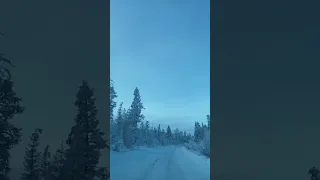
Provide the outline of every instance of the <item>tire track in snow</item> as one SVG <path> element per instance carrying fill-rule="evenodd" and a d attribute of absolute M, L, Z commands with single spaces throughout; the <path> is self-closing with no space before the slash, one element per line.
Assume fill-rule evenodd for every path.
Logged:
<path fill-rule="evenodd" d="M 184 176 L 183 172 L 180 168 L 179 165 L 176 164 L 175 160 L 175 156 L 177 156 L 176 148 L 177 150 L 176 146 L 170 156 L 170 159 L 168 161 L 166 169 L 167 169 L 166 178 L 166 180 L 170 180 L 174 179 L 172 180 L 183 179 L 187 179 Z M 181 155 L 183 154 L 178 154 Z"/>
<path fill-rule="evenodd" d="M 161 175 L 167 178 L 164 179 L 171 179 L 170 178 L 171 164 L 175 151 L 176 148 L 174 148 L 170 153 L 162 154 L 158 154 L 161 156 L 156 158 L 144 172 L 141 178 L 135 180 L 151 180 L 151 178 L 154 179 L 163 179 L 163 178 L 159 177 L 159 168 L 164 170 L 164 171 Z"/>
<path fill-rule="evenodd" d="M 136 180 L 149 180 L 147 179 L 150 174 L 150 172 L 151 174 L 154 167 L 159 160 L 159 158 L 158 158 L 154 160 L 152 164 L 148 167 L 143 175 L 143 177 Z"/>

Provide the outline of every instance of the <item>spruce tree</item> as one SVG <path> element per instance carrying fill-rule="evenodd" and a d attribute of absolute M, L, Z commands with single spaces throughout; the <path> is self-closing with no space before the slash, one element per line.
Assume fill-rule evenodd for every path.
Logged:
<path fill-rule="evenodd" d="M 157 137 L 160 138 L 161 130 L 160 123 L 158 126 L 157 133 Z"/>
<path fill-rule="evenodd" d="M 17 127 L 10 122 L 14 117 L 16 115 L 23 113 L 24 109 L 20 104 L 22 99 L 17 96 L 13 89 L 14 84 L 11 80 L 11 75 L 9 70 L 2 63 L 0 66 L 0 179 L 8 179 L 8 175 L 11 169 L 9 166 L 10 154 L 10 149 L 11 149 L 20 142 L 21 134 L 21 129 Z M 0 62 L 5 62 L 10 65 L 12 65 L 10 61 L 4 58 L 2 54 L 0 54 Z"/>
<path fill-rule="evenodd" d="M 130 109 L 126 110 L 127 109 L 124 109 L 123 114 L 124 121 L 123 122 L 123 127 L 122 131 L 123 135 L 122 134 L 124 146 L 131 149 L 133 140 L 132 135 L 132 128 L 131 126 L 132 122 L 131 124 L 129 113 L 130 115 Z"/>
<path fill-rule="evenodd" d="M 110 122 L 114 121 L 113 120 L 113 111 L 116 106 L 116 102 L 113 100 L 117 97 L 117 93 L 115 92 L 114 85 L 112 80 L 110 80 Z"/>
<path fill-rule="evenodd" d="M 10 67 L 14 67 L 10 60 L 4 57 L 4 54 L 0 53 L 0 75 L 1 79 L 5 79 L 10 80 L 11 78 L 11 73 L 9 69 L 4 65 L 9 65 Z M 0 35 L 3 35 L 1 32 Z"/>
<path fill-rule="evenodd" d="M 35 130 L 30 137 L 30 141 L 32 141 L 28 144 L 28 148 L 26 148 L 24 160 L 24 172 L 22 173 L 21 180 L 40 180 L 40 172 L 41 174 L 40 167 L 40 160 L 41 154 L 42 153 L 38 152 L 38 147 L 40 143 L 39 140 L 40 136 L 42 133 L 42 129 L 39 129 L 39 128 Z"/>
<path fill-rule="evenodd" d="M 144 115 L 142 113 L 142 109 L 143 111 L 144 107 L 142 103 L 140 93 L 138 88 L 135 88 L 134 93 L 133 92 L 134 97 L 133 101 L 130 107 L 129 118 L 130 123 L 128 126 L 128 131 L 130 132 L 131 136 L 131 141 L 130 147 L 135 146 L 137 138 L 138 138 L 137 131 L 138 127 L 138 123 L 142 121 L 144 119 Z"/>
<path fill-rule="evenodd" d="M 122 135 L 122 128 L 124 119 L 123 115 L 124 117 L 123 110 L 123 103 L 121 102 L 118 109 L 116 121 L 117 127 L 117 133 L 118 137 L 122 138 L 120 137 L 122 137 L 121 133 Z"/>
<path fill-rule="evenodd" d="M 183 142 L 186 143 L 188 142 L 187 138 L 187 134 L 185 130 L 183 133 Z"/>
<path fill-rule="evenodd" d="M 62 172 L 63 166 L 63 164 L 65 160 L 65 152 L 64 143 L 62 140 L 60 147 L 53 156 L 53 160 L 52 160 L 50 168 L 50 173 L 52 180 L 61 180 L 63 176 Z"/>
<path fill-rule="evenodd" d="M 145 128 L 147 133 L 150 129 L 150 125 L 149 121 L 146 121 Z"/>
<path fill-rule="evenodd" d="M 201 127 L 199 122 L 195 122 L 194 134 L 195 142 L 199 142 L 201 139 Z"/>
<path fill-rule="evenodd" d="M 94 90 L 90 88 L 87 82 L 83 81 L 76 96 L 77 98 L 74 104 L 77 107 L 78 113 L 75 119 L 75 125 L 71 129 L 71 131 L 66 142 L 69 147 L 66 151 L 66 156 L 64 172 L 65 172 L 65 179 L 72 180 L 93 180 L 96 174 L 97 169 L 97 165 L 101 156 L 100 151 L 106 147 L 106 142 L 103 138 L 104 134 L 98 127 L 99 121 L 97 118 L 97 113 L 98 111 L 95 105 Z"/>
<path fill-rule="evenodd" d="M 109 180 L 110 178 L 110 173 L 108 169 L 106 168 L 102 168 L 104 167 L 100 168 L 99 168 L 97 172 L 97 174 L 98 180 Z"/>
<path fill-rule="evenodd" d="M 146 143 L 147 136 L 146 132 L 146 128 L 145 128 L 146 126 L 144 121 L 141 121 L 140 124 L 139 131 L 137 137 L 138 137 L 138 141 L 137 145 L 139 146 L 140 145 L 145 145 Z"/>
<path fill-rule="evenodd" d="M 166 136 L 169 142 L 169 144 L 171 144 L 172 136 L 172 132 L 170 126 L 168 126 L 167 129 Z"/>
<path fill-rule="evenodd" d="M 117 116 L 116 121 L 115 119 L 116 127 L 116 134 L 115 151 L 119 151 L 123 144 L 123 132 L 124 120 L 123 107 L 123 103 L 121 102 L 118 109 Z"/>
<path fill-rule="evenodd" d="M 310 180 L 318 180 L 319 178 L 319 173 L 320 171 L 315 167 L 313 167 L 309 169 L 308 173 L 310 176 Z"/>
<path fill-rule="evenodd" d="M 141 98 L 140 93 L 138 88 L 135 88 L 134 93 L 134 98 L 132 103 L 130 107 L 131 111 L 130 112 L 130 119 L 135 127 L 137 127 L 137 123 L 141 122 L 144 118 L 144 115 L 142 114 L 142 110 L 145 109 L 141 100 Z"/>
<path fill-rule="evenodd" d="M 210 128 L 210 115 L 205 116 L 207 117 L 207 126 L 209 130 Z"/>
<path fill-rule="evenodd" d="M 50 163 L 51 158 L 51 154 L 49 150 L 49 145 L 47 145 L 44 149 L 43 153 L 42 154 L 41 165 L 40 169 L 41 173 L 41 179 L 44 180 L 49 180 L 50 178 L 50 172 L 51 168 L 50 170 L 51 161 Z"/>

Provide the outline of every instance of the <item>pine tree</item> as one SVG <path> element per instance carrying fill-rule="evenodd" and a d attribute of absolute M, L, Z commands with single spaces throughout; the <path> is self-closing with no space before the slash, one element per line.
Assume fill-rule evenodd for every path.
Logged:
<path fill-rule="evenodd" d="M 114 85 L 112 80 L 110 80 L 110 128 L 109 126 L 110 132 L 110 141 L 111 149 L 114 150 L 118 149 L 120 147 L 117 147 L 119 141 L 118 126 L 117 122 L 116 121 L 113 116 L 114 112 L 114 108 L 116 107 L 116 102 L 114 100 L 117 96 L 117 94 L 114 89 Z"/>
<path fill-rule="evenodd" d="M 42 153 L 38 152 L 38 147 L 40 143 L 39 140 L 40 136 L 42 133 L 42 129 L 39 129 L 39 128 L 35 130 L 30 137 L 31 144 L 28 144 L 28 148 L 26 148 L 24 166 L 24 172 L 22 173 L 21 180 L 39 180 L 40 178 L 40 160 L 41 154 Z"/>
<path fill-rule="evenodd" d="M 315 167 L 311 167 L 313 168 L 309 169 L 308 174 L 310 174 L 310 180 L 318 180 L 319 178 L 319 173 L 320 171 Z"/>
<path fill-rule="evenodd" d="M 63 176 L 62 173 L 63 164 L 65 160 L 65 154 L 64 143 L 62 140 L 60 147 L 56 152 L 53 157 L 53 161 L 51 162 L 50 171 L 51 178 L 54 180 L 61 180 Z"/>
<path fill-rule="evenodd" d="M 118 136 L 122 136 L 120 135 L 121 133 L 124 119 L 123 114 L 124 116 L 123 111 L 123 102 L 121 102 L 118 109 L 116 121 L 118 127 L 117 134 L 118 132 Z"/>
<path fill-rule="evenodd" d="M 106 147 L 106 141 L 103 139 L 104 133 L 102 133 L 98 127 L 99 123 L 97 116 L 97 110 L 95 104 L 94 91 L 91 89 L 86 81 L 83 81 L 76 96 L 77 100 L 75 101 L 75 105 L 78 109 L 78 113 L 75 119 L 75 125 L 73 126 L 66 142 L 69 147 L 66 151 L 66 159 L 64 165 L 65 178 L 69 180 L 93 180 L 95 176 L 97 169 L 97 165 L 99 162 L 100 155 L 100 150 Z"/>
<path fill-rule="evenodd" d="M 153 130 L 153 134 L 156 136 L 157 134 L 157 130 L 154 126 Z"/>
<path fill-rule="evenodd" d="M 10 60 L 4 57 L 4 54 L 0 53 L 0 78 L 3 79 L 10 80 L 11 78 L 11 73 L 9 69 L 3 64 L 6 64 L 10 66 L 10 67 L 14 67 Z M 1 32 L 0 35 L 3 35 Z"/>
<path fill-rule="evenodd" d="M 16 127 L 10 122 L 14 117 L 16 115 L 23 113 L 24 109 L 20 104 L 22 99 L 17 96 L 13 89 L 14 84 L 9 77 L 11 77 L 10 72 L 6 70 L 2 65 L 0 65 L 2 73 L 0 77 L 0 179 L 8 179 L 8 174 L 12 168 L 9 168 L 10 153 L 10 149 L 12 148 L 20 142 L 21 133 L 21 129 Z M 1 56 L 0 61 L 7 62 Z M 3 74 L 7 74 L 6 76 Z"/>
<path fill-rule="evenodd" d="M 44 180 L 49 180 L 50 178 L 50 165 L 51 153 L 49 151 L 49 145 L 47 145 L 44 149 L 43 154 L 42 152 L 41 167 L 40 166 L 41 174 L 41 179 Z"/>
<path fill-rule="evenodd" d="M 124 128 L 126 136 L 125 138 L 126 143 L 125 143 L 127 148 L 131 148 L 135 146 L 138 138 L 138 123 L 142 121 L 144 118 L 144 114 L 143 116 L 142 111 L 144 108 L 142 103 L 140 94 L 138 88 L 135 88 L 134 93 L 134 98 L 129 110 L 128 111 L 128 118 L 126 122 L 125 121 L 125 126 Z"/>
<path fill-rule="evenodd" d="M 209 130 L 210 128 L 210 115 L 205 116 L 207 117 L 207 126 Z"/>
<path fill-rule="evenodd" d="M 175 129 L 173 135 L 174 133 L 174 140 L 176 144 L 179 143 L 179 129 L 177 128 Z"/>
<path fill-rule="evenodd" d="M 145 128 L 145 129 L 147 133 L 150 129 L 150 125 L 149 121 L 146 121 Z"/>
<path fill-rule="evenodd" d="M 110 178 L 110 173 L 108 169 L 106 168 L 100 167 L 102 168 L 99 168 L 97 172 L 97 176 L 99 180 L 109 180 Z"/>
<path fill-rule="evenodd" d="M 123 107 L 123 103 L 121 102 L 118 109 L 116 121 L 115 124 L 116 122 L 116 136 L 115 151 L 119 151 L 121 146 L 123 145 L 123 128 L 124 120 Z"/>
<path fill-rule="evenodd" d="M 133 145 L 132 141 L 133 143 L 132 136 L 133 138 L 132 131 L 132 124 L 130 120 L 130 109 L 126 110 L 125 108 L 123 114 L 124 119 L 123 128 L 123 142 L 125 147 L 130 148 L 133 146 Z"/>
<path fill-rule="evenodd" d="M 201 127 L 199 123 L 200 122 L 195 122 L 194 134 L 195 142 L 199 142 L 201 139 Z"/>
<path fill-rule="evenodd" d="M 161 128 L 159 123 L 157 131 L 157 137 L 160 138 L 161 132 Z"/>
<path fill-rule="evenodd" d="M 168 126 L 167 129 L 166 136 L 169 141 L 169 142 L 171 145 L 172 133 L 170 126 Z"/>
<path fill-rule="evenodd" d="M 205 132 L 207 129 L 207 128 L 203 123 L 202 121 L 201 126 L 199 130 L 200 130 L 200 135 L 199 139 L 202 140 L 204 137 Z"/>
<path fill-rule="evenodd" d="M 11 73 L 7 66 L 14 67 L 10 60 L 4 57 L 4 55 L 0 53 L 0 179 L 5 180 L 9 179 L 8 175 L 11 169 L 9 166 L 10 154 L 10 149 L 11 149 L 20 142 L 21 133 L 21 129 L 16 127 L 12 123 L 8 122 L 13 119 L 14 116 L 23 113 L 24 107 L 20 106 L 21 98 L 17 97 L 17 96 L 13 89 L 14 84 L 11 80 Z M 4 35 L 1 32 L 0 35 Z"/>
<path fill-rule="evenodd" d="M 115 92 L 114 85 L 112 80 L 110 80 L 110 120 L 112 123 L 113 119 L 113 111 L 116 106 L 116 102 L 113 100 L 117 97 L 117 93 Z"/>
<path fill-rule="evenodd" d="M 186 143 L 188 142 L 187 138 L 187 134 L 185 130 L 183 133 L 183 142 Z"/>
<path fill-rule="evenodd" d="M 144 118 L 144 115 L 142 114 L 142 110 L 145 109 L 143 106 L 141 99 L 140 93 L 138 89 L 139 88 L 135 88 L 134 93 L 134 98 L 130 108 L 131 109 L 130 114 L 130 119 L 135 127 L 137 127 L 137 123 L 141 122 Z"/>

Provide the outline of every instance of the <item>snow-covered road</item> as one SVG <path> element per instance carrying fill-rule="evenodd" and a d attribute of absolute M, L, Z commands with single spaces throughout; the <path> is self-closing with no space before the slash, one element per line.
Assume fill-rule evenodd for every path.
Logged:
<path fill-rule="evenodd" d="M 196 153 L 191 152 L 182 146 L 166 146 L 168 147 L 146 148 L 139 148 L 139 150 L 130 151 L 124 152 L 111 152 L 111 159 L 110 174 L 111 180 L 210 180 L 210 160 L 205 157 L 194 154 Z"/>

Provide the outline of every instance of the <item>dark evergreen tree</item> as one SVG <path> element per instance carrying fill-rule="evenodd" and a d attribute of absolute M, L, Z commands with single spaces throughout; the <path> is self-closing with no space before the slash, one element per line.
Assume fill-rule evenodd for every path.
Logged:
<path fill-rule="evenodd" d="M 183 142 L 186 143 L 188 142 L 187 138 L 187 134 L 185 130 L 183 133 Z"/>
<path fill-rule="evenodd" d="M 204 137 L 204 135 L 207 130 L 207 126 L 203 124 L 203 121 L 201 124 L 200 130 L 199 128 L 200 132 L 200 138 L 198 139 L 202 140 Z"/>
<path fill-rule="evenodd" d="M 154 126 L 153 130 L 153 134 L 155 135 L 155 138 L 157 134 L 157 130 Z"/>
<path fill-rule="evenodd" d="M 20 142 L 21 133 L 21 129 L 16 127 L 10 122 L 14 117 L 16 115 L 23 113 L 24 109 L 20 104 L 22 99 L 17 96 L 13 89 L 14 84 L 11 80 L 11 75 L 9 70 L 5 67 L 4 63 L 11 65 L 10 61 L 3 57 L 3 54 L 0 54 L 0 113 L 0 179 L 8 179 L 8 174 L 11 170 L 9 166 L 10 154 L 10 149 L 11 149 Z"/>
<path fill-rule="evenodd" d="M 30 141 L 32 141 L 28 144 L 28 148 L 26 148 L 24 162 L 24 172 L 22 173 L 21 180 L 39 180 L 41 176 L 40 175 L 41 171 L 40 170 L 41 162 L 40 157 L 41 159 L 41 154 L 42 153 L 38 152 L 38 147 L 40 143 L 39 140 L 42 133 L 42 129 L 39 129 L 39 128 L 35 130 L 30 137 Z"/>
<path fill-rule="evenodd" d="M 130 119 L 135 127 L 137 127 L 137 123 L 141 122 L 144 118 L 144 115 L 142 114 L 142 110 L 145 109 L 142 103 L 140 93 L 138 89 L 139 88 L 135 88 L 134 93 L 134 98 L 132 103 L 130 107 L 131 111 L 130 112 Z"/>
<path fill-rule="evenodd" d="M 176 144 L 179 143 L 179 138 L 180 132 L 178 128 L 176 128 L 173 133 L 173 138 Z"/>
<path fill-rule="evenodd" d="M 47 145 L 44 149 L 44 150 L 42 154 L 41 165 L 40 169 L 41 173 L 41 179 L 43 180 L 47 180 L 51 179 L 50 169 L 51 171 L 50 167 L 51 161 L 50 163 L 51 158 L 51 154 L 49 150 L 49 145 Z"/>
<path fill-rule="evenodd" d="M 209 130 L 210 128 L 210 115 L 205 116 L 207 117 L 207 126 Z"/>
<path fill-rule="evenodd" d="M 98 180 L 109 180 L 110 178 L 110 173 L 108 169 L 106 168 L 99 168 L 97 172 L 97 174 Z"/>
<path fill-rule="evenodd" d="M 310 180 L 318 180 L 319 178 L 319 173 L 320 171 L 315 167 L 313 167 L 309 169 L 308 173 L 310 176 Z"/>
<path fill-rule="evenodd" d="M 146 131 L 149 131 L 150 129 L 150 125 L 149 121 L 146 121 L 145 127 Z"/>
<path fill-rule="evenodd" d="M 160 138 L 161 130 L 160 123 L 158 126 L 157 133 L 157 137 Z"/>
<path fill-rule="evenodd" d="M 128 109 L 129 110 L 124 109 L 123 118 L 124 118 L 123 129 L 123 142 L 125 147 L 130 148 L 133 146 L 133 141 L 132 128 L 132 124 L 130 120 L 130 111 L 132 110 Z"/>
<path fill-rule="evenodd" d="M 194 134 L 195 142 L 199 142 L 201 139 L 201 127 L 199 122 L 195 122 Z"/>
<path fill-rule="evenodd" d="M 125 133 L 124 139 L 124 143 L 127 148 L 131 148 L 135 146 L 136 146 L 136 142 L 139 137 L 138 132 L 138 123 L 142 121 L 144 118 L 144 114 L 143 116 L 142 111 L 144 108 L 142 103 L 140 94 L 138 88 L 135 88 L 134 93 L 134 98 L 129 110 L 127 112 L 128 115 L 124 125 L 124 135 Z"/>
<path fill-rule="evenodd" d="M 120 138 L 122 138 L 122 133 L 124 117 L 122 116 L 124 116 L 123 111 L 123 103 L 121 102 L 118 109 L 116 121 L 117 125 L 117 133 Z"/>
<path fill-rule="evenodd" d="M 76 96 L 77 100 L 75 101 L 75 105 L 78 109 L 78 113 L 75 119 L 75 125 L 73 126 L 66 142 L 69 147 L 66 151 L 66 159 L 64 165 L 64 178 L 70 180 L 92 180 L 95 178 L 100 156 L 100 151 L 106 147 L 106 141 L 103 139 L 104 133 L 98 128 L 99 122 L 97 118 L 97 109 L 95 105 L 94 90 L 90 88 L 87 82 L 83 81 Z"/>
<path fill-rule="evenodd" d="M 62 173 L 63 164 L 65 160 L 65 152 L 64 143 L 62 140 L 60 147 L 56 152 L 53 157 L 53 159 L 51 163 L 50 170 L 50 175 L 52 180 L 61 180 L 63 176 Z"/>
<path fill-rule="evenodd" d="M 172 137 L 172 132 L 170 126 L 168 126 L 167 129 L 166 135 L 168 139 L 171 139 Z"/>
<path fill-rule="evenodd" d="M 10 70 L 4 65 L 9 65 L 10 67 L 14 67 L 10 60 L 9 60 L 3 56 L 5 55 L 1 53 L 0 54 L 0 78 L 3 79 L 10 80 L 11 78 L 11 74 Z M 1 32 L 0 35 L 3 35 Z"/>
<path fill-rule="evenodd" d="M 138 137 L 137 132 L 137 124 L 143 120 L 144 118 L 144 114 L 143 116 L 142 111 L 144 108 L 141 99 L 140 93 L 138 89 L 139 88 L 135 88 L 134 93 L 134 98 L 132 103 L 130 107 L 130 117 L 131 125 L 130 125 L 132 137 L 133 143 L 132 141 L 132 146 L 134 146 L 136 145 L 136 141 Z"/>
<path fill-rule="evenodd" d="M 117 97 L 117 93 L 115 92 L 114 85 L 112 80 L 110 80 L 110 122 L 114 121 L 113 120 L 113 111 L 116 106 L 116 102 L 113 100 Z"/>
<path fill-rule="evenodd" d="M 117 114 L 117 117 L 115 121 L 115 127 L 116 129 L 115 134 L 116 138 L 114 139 L 115 143 L 115 149 L 113 150 L 118 151 L 119 151 L 121 146 L 123 146 L 123 132 L 124 120 L 123 107 L 123 103 L 120 103 Z"/>

